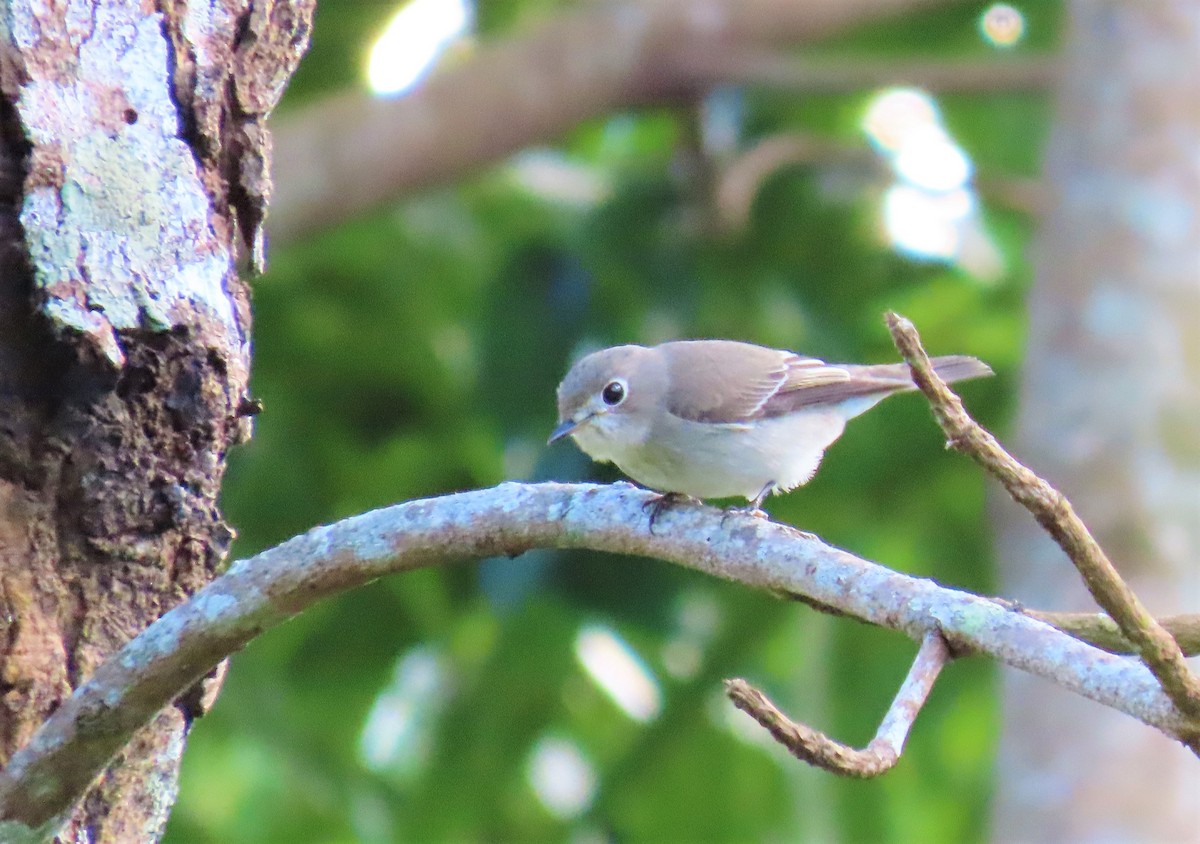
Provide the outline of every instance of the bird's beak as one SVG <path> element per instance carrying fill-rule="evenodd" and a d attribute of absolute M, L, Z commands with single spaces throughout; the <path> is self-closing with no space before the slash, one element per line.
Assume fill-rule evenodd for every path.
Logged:
<path fill-rule="evenodd" d="M 590 420 L 591 416 L 589 415 L 578 420 L 568 419 L 561 422 L 555 427 L 547 441 L 548 446 L 564 438 L 572 433 L 583 424 Z"/>

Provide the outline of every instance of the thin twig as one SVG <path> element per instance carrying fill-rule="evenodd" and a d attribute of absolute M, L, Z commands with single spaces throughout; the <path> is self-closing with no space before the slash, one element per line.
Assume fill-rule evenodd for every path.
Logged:
<path fill-rule="evenodd" d="M 171 610 L 99 667 L 47 721 L 0 773 L 0 818 L 37 828 L 70 806 L 132 733 L 226 656 L 322 598 L 388 574 L 487 556 L 514 555 L 535 548 L 578 548 L 655 558 L 762 589 L 808 597 L 812 602 L 920 640 L 935 623 L 954 652 L 984 654 L 1125 713 L 1182 741 L 1200 738 L 1200 720 L 1183 717 L 1146 668 L 1136 661 L 1108 654 L 995 602 L 880 567 L 783 525 L 702 505 L 680 505 L 661 514 L 654 533 L 648 531 L 646 505 L 654 494 L 628 485 L 507 484 L 494 488 L 399 504 L 315 529 L 235 565 L 184 603 Z"/>
<path fill-rule="evenodd" d="M 898 760 L 911 727 L 927 698 L 942 669 L 950 659 L 949 649 L 940 632 L 933 630 L 926 633 L 910 670 L 871 742 L 861 749 L 844 744 L 806 725 L 792 721 L 759 690 L 742 679 L 733 679 L 725 681 L 726 693 L 735 705 L 751 716 L 798 759 L 842 776 L 861 778 L 877 777 L 893 767 Z"/>
<path fill-rule="evenodd" d="M 926 396 L 951 448 L 970 456 L 1001 483 L 1012 497 L 1029 511 L 1071 559 L 1096 603 L 1109 614 L 1180 711 L 1191 718 L 1200 717 L 1200 680 L 1190 670 L 1178 643 L 1153 617 L 1122 578 L 1064 495 L 1008 454 L 993 436 L 968 415 L 960 400 L 933 371 L 913 323 L 890 311 L 886 318 L 896 346 L 909 365 L 915 383 Z M 1200 755 L 1200 749 L 1194 743 L 1191 748 Z"/>

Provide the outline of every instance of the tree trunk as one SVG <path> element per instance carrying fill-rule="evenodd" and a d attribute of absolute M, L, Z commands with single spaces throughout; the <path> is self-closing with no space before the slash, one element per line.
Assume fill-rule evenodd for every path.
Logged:
<path fill-rule="evenodd" d="M 1192 0 L 1078 0 L 1071 4 L 1059 112 L 1046 169 L 1056 201 L 1039 238 L 1036 282 L 1030 300 L 1030 333 L 1015 451 L 1068 495 L 1126 578 L 1155 614 L 1200 610 L 1200 426 L 1200 175 L 1195 152 L 1200 148 L 1200 11 Z M 1146 727 L 1022 674 L 1006 674 L 995 836 L 1000 841 L 1193 840 L 1200 825 L 1200 766 L 1188 751 Z M 1008 594 L 1036 608 L 1093 608 L 1068 562 L 1028 517 L 1008 504 L 998 506 L 999 557 Z"/>
<path fill-rule="evenodd" d="M 234 266 L 239 237 L 256 244 L 265 205 L 269 151 L 263 123 L 306 45 L 314 0 L 284 2 L 83 0 L 46 4 L 32 0 L 6 0 L 0 19 L 0 420 L 0 763 L 7 759 L 108 654 L 212 578 L 233 536 L 216 507 L 227 450 L 248 436 L 249 298 Z M 157 840 L 174 799 L 179 759 L 200 698 L 188 695 L 140 731 L 78 805 L 59 834 L 64 841 Z M 17 817 L 37 827 L 54 819 Z"/>

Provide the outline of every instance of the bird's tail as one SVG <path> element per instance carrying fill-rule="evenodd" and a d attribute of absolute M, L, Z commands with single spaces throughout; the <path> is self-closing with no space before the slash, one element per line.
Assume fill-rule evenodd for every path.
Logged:
<path fill-rule="evenodd" d="M 992 375 L 993 371 L 987 364 L 974 357 L 963 355 L 951 355 L 932 358 L 931 362 L 936 373 L 942 380 L 948 383 Z M 907 365 L 904 365 L 905 372 L 903 377 L 908 378 Z"/>
<path fill-rule="evenodd" d="M 869 365 L 834 364 L 849 373 L 850 379 L 805 388 L 789 393 L 789 410 L 795 410 L 805 406 L 846 403 L 843 409 L 849 418 L 863 412 L 887 396 L 916 388 L 906 362 Z M 939 356 L 931 359 L 934 370 L 943 380 L 950 383 L 994 374 L 989 366 L 976 358 L 963 355 Z"/>
<path fill-rule="evenodd" d="M 874 383 L 877 389 L 887 390 L 889 386 L 894 390 L 916 389 L 912 381 L 909 367 L 906 362 L 848 367 L 852 373 L 852 380 L 862 382 L 864 386 Z M 936 356 L 930 360 L 934 370 L 942 380 L 948 383 L 992 375 L 993 371 L 988 365 L 974 357 L 963 355 Z"/>

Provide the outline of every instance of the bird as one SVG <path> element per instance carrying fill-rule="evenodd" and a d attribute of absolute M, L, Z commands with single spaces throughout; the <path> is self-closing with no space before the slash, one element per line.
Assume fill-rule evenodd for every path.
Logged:
<path fill-rule="evenodd" d="M 746 499 L 749 512 L 762 517 L 761 503 L 771 494 L 787 492 L 811 480 L 828 448 L 843 432 L 846 423 L 892 394 L 915 389 L 907 364 L 832 364 L 786 350 L 729 340 L 674 340 L 654 346 L 620 345 L 588 354 L 571 367 L 557 388 L 558 421 L 547 444 L 569 437 L 593 460 L 615 464 L 629 478 L 667 498 Z M 955 355 L 932 358 L 933 369 L 946 383 L 991 375 L 991 367 L 972 356 Z"/>

